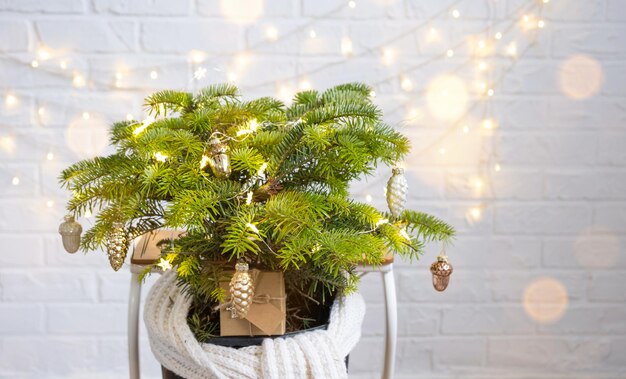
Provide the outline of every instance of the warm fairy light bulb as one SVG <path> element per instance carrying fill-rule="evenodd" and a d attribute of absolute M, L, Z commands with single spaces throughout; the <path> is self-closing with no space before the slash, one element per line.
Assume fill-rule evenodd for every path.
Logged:
<path fill-rule="evenodd" d="M 43 107 L 39 107 L 37 112 L 39 116 L 43 116 L 45 113 L 45 108 Z"/>
<path fill-rule="evenodd" d="M 158 72 L 156 70 L 152 70 L 150 73 L 150 78 L 154 80 L 158 78 Z"/>
<path fill-rule="evenodd" d="M 499 164 L 495 164 L 494 167 L 494 171 L 496 172 L 500 172 L 501 170 L 501 165 Z"/>
<path fill-rule="evenodd" d="M 451 12 L 452 17 L 457 18 L 461 17 L 460 16 L 460 11 L 457 9 L 453 9 Z"/>
<path fill-rule="evenodd" d="M 495 122 L 491 119 L 486 119 L 482 121 L 482 127 L 487 130 L 491 130 L 495 128 Z"/>
<path fill-rule="evenodd" d="M 496 32 L 498 33 L 495 33 L 494 37 L 497 41 L 498 40 L 502 39 L 503 35 L 501 32 Z"/>
<path fill-rule="evenodd" d="M 50 161 L 54 159 L 54 153 L 52 152 L 48 152 L 46 156 L 46 159 Z"/>
<path fill-rule="evenodd" d="M 86 82 L 85 78 L 82 74 L 78 73 L 76 73 L 73 75 L 72 84 L 76 87 L 81 87 L 85 86 Z"/>
<path fill-rule="evenodd" d="M 403 77 L 401 80 L 401 88 L 405 91 L 409 92 L 409 91 L 413 90 L 413 84 L 410 78 L 406 77 Z"/>
<path fill-rule="evenodd" d="M 432 26 L 429 30 L 428 35 L 428 41 L 434 41 L 438 39 L 438 34 L 437 30 L 433 27 Z"/>
<path fill-rule="evenodd" d="M 227 77 L 229 82 L 235 82 L 237 79 L 237 74 L 231 71 L 232 72 L 228 72 Z"/>
<path fill-rule="evenodd" d="M 33 60 L 31 63 L 31 66 L 34 68 L 38 68 L 39 66 L 39 62 L 37 60 Z"/>
<path fill-rule="evenodd" d="M 383 225 L 389 223 L 389 220 L 385 218 L 382 218 L 378 220 L 375 224 L 376 227 L 380 227 L 378 226 Z"/>
<path fill-rule="evenodd" d="M 453 57 L 454 55 L 454 51 L 452 49 L 448 49 L 446 53 L 446 56 L 449 57 Z"/>
<path fill-rule="evenodd" d="M 517 55 L 517 46 L 515 42 L 511 42 L 507 47 L 506 49 L 506 53 L 511 56 L 514 57 Z"/>
<path fill-rule="evenodd" d="M 549 3 L 549 0 L 543 0 L 541 1 L 545 4 Z"/>
<path fill-rule="evenodd" d="M 351 8 L 355 8 L 356 6 L 356 2 L 352 0 L 348 2 L 348 6 Z"/>
<path fill-rule="evenodd" d="M 530 18 L 529 15 L 524 15 L 522 18 L 523 21 L 525 22 L 529 22 Z"/>
<path fill-rule="evenodd" d="M 469 213 L 473 220 L 474 219 L 476 221 L 480 219 L 482 215 L 482 213 L 481 209 L 477 207 L 474 207 L 470 209 Z"/>
<path fill-rule="evenodd" d="M 140 134 L 142 132 L 155 121 L 154 117 L 153 116 L 149 116 L 145 118 L 141 125 L 134 129 L 133 134 L 136 135 Z"/>
<path fill-rule="evenodd" d="M 545 26 L 545 21 L 543 20 L 539 20 L 537 23 L 538 28 L 544 28 Z"/>
<path fill-rule="evenodd" d="M 189 60 L 194 63 L 198 64 L 203 62 L 205 59 L 206 55 L 203 51 L 197 50 L 191 50 L 189 54 Z"/>
<path fill-rule="evenodd" d="M 278 30 L 277 28 L 273 26 L 270 26 L 265 29 L 265 34 L 266 38 L 272 41 L 274 41 L 278 39 Z"/>
<path fill-rule="evenodd" d="M 317 37 L 317 34 L 315 30 L 313 29 L 312 28 L 309 32 L 309 36 L 312 40 L 313 39 Z"/>
<path fill-rule="evenodd" d="M 300 90 L 307 91 L 305 90 L 309 90 L 312 88 L 311 83 L 307 80 L 302 80 L 301 82 L 300 80 L 299 86 Z"/>
<path fill-rule="evenodd" d="M 463 133 L 465 134 L 469 133 L 469 126 L 465 125 L 462 128 Z"/>
<path fill-rule="evenodd" d="M 255 225 L 251 223 L 247 223 L 246 226 L 253 232 L 257 234 L 261 234 L 260 233 L 258 229 Z"/>
<path fill-rule="evenodd" d="M 365 196 L 365 199 L 367 203 L 371 203 L 373 201 L 373 197 L 372 196 L 368 194 L 368 195 Z"/>
<path fill-rule="evenodd" d="M 494 94 L 495 93 L 493 89 L 492 90 L 491 88 L 487 90 L 487 96 L 492 97 Z"/>
<path fill-rule="evenodd" d="M 374 90 L 372 90 L 369 92 L 369 96 L 375 98 L 377 94 L 376 93 Z"/>
<path fill-rule="evenodd" d="M 59 62 L 59 66 L 62 70 L 66 70 L 68 66 L 67 67 L 67 62 L 65 61 L 61 61 Z"/>
<path fill-rule="evenodd" d="M 134 116 L 133 115 L 129 113 L 129 114 L 126 115 L 126 120 L 128 121 L 132 121 L 134 120 Z"/>
<path fill-rule="evenodd" d="M 47 207 L 50 208 L 54 206 L 54 201 L 52 200 L 48 200 L 46 203 Z"/>
<path fill-rule="evenodd" d="M 123 78 L 123 74 L 120 72 L 116 72 L 115 75 L 115 79 L 120 80 Z"/>
<path fill-rule="evenodd" d="M 154 155 L 154 157 L 157 161 L 162 162 L 166 162 L 168 158 L 168 156 L 160 152 L 156 152 Z"/>
<path fill-rule="evenodd" d="M 258 170 L 257 172 L 257 176 L 261 176 L 261 177 L 265 175 L 265 172 L 268 166 L 267 162 L 264 162 Z"/>
<path fill-rule="evenodd" d="M 484 49 L 486 46 L 486 42 L 483 40 L 479 40 L 477 44 L 479 49 Z"/>
<path fill-rule="evenodd" d="M 18 101 L 17 97 L 14 95 L 10 94 L 5 96 L 5 103 L 7 107 L 12 107 L 16 105 Z"/>
<path fill-rule="evenodd" d="M 394 49 L 390 48 L 384 48 L 382 52 L 382 58 L 383 64 L 384 64 L 388 66 L 394 63 L 396 58 L 397 53 Z"/>
<path fill-rule="evenodd" d="M 83 112 L 82 114 L 82 118 L 86 120 L 89 120 L 90 118 L 90 114 L 87 112 Z"/>
<path fill-rule="evenodd" d="M 18 176 L 14 176 L 12 179 L 12 185 L 16 186 L 20 184 L 20 178 Z"/>
<path fill-rule="evenodd" d="M 446 149 L 443 147 L 442 146 L 439 150 L 439 154 L 441 155 L 445 155 L 446 153 Z"/>
<path fill-rule="evenodd" d="M 483 186 L 483 182 L 482 179 L 478 178 L 475 178 L 473 181 L 472 185 L 474 186 L 476 190 L 480 190 Z"/>
<path fill-rule="evenodd" d="M 46 60 L 50 58 L 50 53 L 48 49 L 44 47 L 40 47 L 37 51 L 37 56 L 42 60 Z"/>
<path fill-rule="evenodd" d="M 342 54 L 348 56 L 348 55 L 352 55 L 353 51 L 353 44 L 351 38 L 347 37 L 343 37 L 341 40 L 341 50 Z"/>
<path fill-rule="evenodd" d="M 478 65 L 478 69 L 481 71 L 486 71 L 487 69 L 487 63 L 483 61 L 480 61 Z"/>

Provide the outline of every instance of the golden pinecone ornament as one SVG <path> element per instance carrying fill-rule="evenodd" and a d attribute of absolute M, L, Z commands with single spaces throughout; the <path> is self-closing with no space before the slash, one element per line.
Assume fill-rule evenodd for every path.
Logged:
<path fill-rule="evenodd" d="M 217 138 L 212 138 L 209 143 L 209 149 L 208 164 L 216 177 L 221 178 L 225 178 L 230 176 L 231 172 L 230 157 L 228 154 L 229 149 L 227 144 L 223 142 Z"/>
<path fill-rule="evenodd" d="M 388 181 L 387 184 L 386 200 L 391 213 L 394 217 L 399 217 L 402 212 L 404 211 L 407 197 L 408 185 L 407 181 L 404 175 L 404 168 L 394 167 L 392 170 L 392 175 Z"/>
<path fill-rule="evenodd" d="M 105 244 L 107 249 L 107 253 L 111 267 L 117 272 L 122 266 L 126 257 L 129 246 L 129 240 L 122 222 L 113 222 L 111 229 L 107 234 L 105 238 Z"/>
<path fill-rule="evenodd" d="M 62 237 L 63 246 L 67 252 L 73 254 L 79 249 L 82 230 L 82 226 L 75 220 L 74 216 L 70 215 L 66 215 L 64 218 L 64 222 L 60 224 L 59 228 L 59 232 Z"/>
<path fill-rule="evenodd" d="M 229 287 L 231 298 L 231 304 L 227 309 L 231 311 L 231 317 L 242 319 L 246 317 L 252 303 L 254 295 L 254 284 L 251 276 L 249 272 L 249 265 L 244 262 L 238 262 L 235 267 L 236 271 L 233 276 L 230 282 Z"/>
<path fill-rule="evenodd" d="M 437 258 L 437 262 L 434 262 L 431 266 L 430 270 L 432 274 L 433 285 L 436 290 L 440 292 L 445 290 L 449 284 L 450 276 L 453 272 L 453 268 L 445 255 L 439 255 Z"/>

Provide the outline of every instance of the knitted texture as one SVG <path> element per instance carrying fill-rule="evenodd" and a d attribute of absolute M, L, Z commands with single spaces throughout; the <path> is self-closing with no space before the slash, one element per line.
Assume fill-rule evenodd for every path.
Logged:
<path fill-rule="evenodd" d="M 238 349 L 197 342 L 186 321 L 191 299 L 182 294 L 176 283 L 176 274 L 174 270 L 170 270 L 160 277 L 149 292 L 144 309 L 144 319 L 148 332 L 151 348 L 158 361 L 165 367 L 180 376 L 189 379 L 212 378 L 265 378 L 288 379 L 306 378 L 333 379 L 347 378 L 347 371 L 343 360 L 359 340 L 365 309 L 364 299 L 357 293 L 337 299 L 331 308 L 328 330 L 318 330 L 301 333 L 296 336 L 264 340 L 261 346 L 251 346 Z"/>

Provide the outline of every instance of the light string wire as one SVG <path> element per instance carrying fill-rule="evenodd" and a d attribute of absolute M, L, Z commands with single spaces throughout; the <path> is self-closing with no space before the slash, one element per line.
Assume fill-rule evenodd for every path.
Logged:
<path fill-rule="evenodd" d="M 378 46 L 368 48 L 357 54 L 353 54 L 340 61 L 321 66 L 309 72 L 292 76 L 286 79 L 278 79 L 258 84 L 251 88 L 255 88 L 262 85 L 300 78 L 304 75 L 309 75 L 343 63 L 349 59 L 357 57 L 369 55 L 379 50 L 384 46 L 394 42 L 420 29 L 425 26 L 429 25 L 440 16 L 447 13 L 453 7 L 463 0 L 457 0 L 415 27 L 409 29 L 392 38 L 386 40 Z M 439 54 L 417 64 L 404 70 L 405 73 L 410 73 L 442 58 L 443 54 Z M 317 19 L 315 19 L 295 29 L 292 34 L 286 35 L 281 35 L 281 38 L 286 38 L 297 32 L 300 32 L 314 25 Z M 399 76 L 398 72 L 391 76 L 375 82 L 374 86 L 393 80 L 397 80 Z M 268 41 L 263 41 L 247 48 L 244 52 L 249 52 L 253 49 L 269 43 Z M 319 19 L 330 16 L 345 7 L 341 6 L 333 10 L 318 18 Z M 64 76 L 67 71 L 55 72 L 51 70 L 42 70 L 54 74 Z M 514 22 L 501 32 L 505 34 L 515 26 L 516 22 Z M 463 46 L 466 41 L 462 41 L 452 47 L 456 49 Z M 471 112 L 480 101 L 476 101 L 478 102 L 468 110 L 467 115 Z M 237 53 L 223 54 L 225 56 L 234 56 L 242 52 L 235 52 Z M 452 132 L 446 132 L 439 140 L 443 139 Z M 0 56 L 4 56 L 13 59 L 13 57 L 7 54 L 0 54 Z M 463 116 L 457 123 L 456 127 L 467 116 Z M 453 71 L 454 73 L 465 66 L 462 65 Z M 493 88 L 501 80 L 493 81 Z M 53 151 L 52 146 L 59 147 L 54 145 L 50 145 L 49 152 Z M 64 104 L 64 109 L 68 110 L 68 106 Z M 429 148 L 420 149 L 420 152 L 429 149 Z M 15 58 L 18 63 L 25 63 Z M 55 103 L 47 100 L 46 104 Z M 37 100 L 39 99 L 35 96 L 29 96 Z M 493 16 L 490 15 L 490 20 L 493 21 Z M 513 65 L 505 72 L 509 72 Z M 436 145 L 440 143 L 439 141 L 432 145 Z M 472 61 L 472 56 L 468 60 Z M 106 87 L 111 89 L 110 85 Z M 277 42 L 275 40 L 270 42 Z M 519 9 L 523 8 L 522 5 Z M 505 75 L 503 74 L 500 79 Z"/>

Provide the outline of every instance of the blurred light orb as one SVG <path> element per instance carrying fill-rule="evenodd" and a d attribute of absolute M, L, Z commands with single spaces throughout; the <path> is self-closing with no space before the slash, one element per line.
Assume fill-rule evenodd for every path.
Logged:
<path fill-rule="evenodd" d="M 92 116 L 87 120 L 82 117 L 73 120 L 65 131 L 65 137 L 66 143 L 71 151 L 81 158 L 90 158 L 103 153 L 107 146 L 108 142 L 108 129 L 106 121 L 98 117 Z"/>
<path fill-rule="evenodd" d="M 598 61 L 588 56 L 582 55 L 574 55 L 561 63 L 559 70 L 559 80 L 561 89 L 565 95 L 571 98 L 580 100 L 589 98 L 595 95 L 599 91 L 604 79 L 602 67 Z"/>
<path fill-rule="evenodd" d="M 231 21 L 238 23 L 250 23 L 256 20 L 263 14 L 264 8 L 264 0 L 220 0 L 220 9 L 223 16 Z"/>
<path fill-rule="evenodd" d="M 438 119 L 450 121 L 455 120 L 462 116 L 467 109 L 468 95 L 467 88 L 464 82 L 458 77 L 450 75 L 443 75 L 435 78 L 429 83 L 427 91 L 427 101 L 428 107 L 433 116 Z"/>
<path fill-rule="evenodd" d="M 536 279 L 526 287 L 523 297 L 523 303 L 526 313 L 534 320 L 541 323 L 551 323 L 559 320 L 564 314 L 568 305 L 568 292 L 564 285 L 559 281 L 553 278 L 546 277 Z"/>

